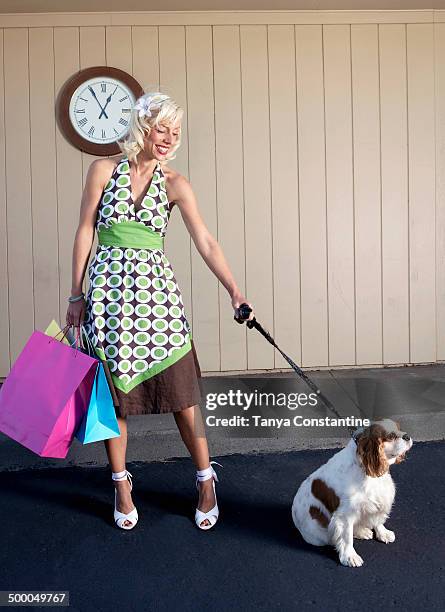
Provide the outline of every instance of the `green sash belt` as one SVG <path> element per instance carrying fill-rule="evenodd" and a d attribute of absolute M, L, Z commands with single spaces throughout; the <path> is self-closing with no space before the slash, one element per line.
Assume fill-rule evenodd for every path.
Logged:
<path fill-rule="evenodd" d="M 132 248 L 137 248 L 150 250 L 153 249 L 159 249 L 163 250 L 164 246 L 164 239 L 159 233 L 136 221 L 131 221 L 115 222 L 110 228 L 100 228 L 98 235 L 98 244 L 101 245 Z"/>

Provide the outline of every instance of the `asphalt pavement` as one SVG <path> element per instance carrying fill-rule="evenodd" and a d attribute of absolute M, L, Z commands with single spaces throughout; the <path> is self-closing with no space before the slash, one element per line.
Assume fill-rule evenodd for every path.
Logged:
<path fill-rule="evenodd" d="M 139 522 L 134 530 L 124 532 L 113 525 L 113 488 L 109 469 L 103 466 L 32 469 L 0 472 L 1 567 L 0 590 L 69 590 L 71 610 L 80 612 L 122 610 L 202 611 L 265 610 L 333 611 L 386 609 L 443 611 L 445 600 L 445 441 L 415 442 L 404 463 L 390 467 L 397 491 L 394 507 L 386 526 L 397 533 L 394 544 L 355 540 L 355 548 L 365 561 L 361 568 L 342 567 L 333 548 L 306 545 L 293 525 L 290 510 L 294 495 L 301 481 L 339 449 L 306 450 L 261 454 L 232 454 L 219 458 L 217 493 L 221 515 L 216 527 L 209 531 L 199 531 L 192 521 L 196 499 L 193 464 L 188 457 L 156 462 L 128 462 L 127 466 L 134 478 L 133 499 L 139 511 Z"/>

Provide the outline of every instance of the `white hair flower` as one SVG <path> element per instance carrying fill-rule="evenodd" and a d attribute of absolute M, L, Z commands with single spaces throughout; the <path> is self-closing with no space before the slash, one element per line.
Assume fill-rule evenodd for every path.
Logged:
<path fill-rule="evenodd" d="M 150 108 L 159 107 L 161 101 L 166 99 L 170 96 L 160 94 L 162 95 L 147 96 L 143 96 L 135 103 L 134 109 L 138 111 L 138 116 L 140 117 L 144 116 L 151 117 L 152 115 Z"/>
<path fill-rule="evenodd" d="M 137 116 L 141 117 L 145 115 L 149 117 L 151 116 L 151 113 L 149 109 L 150 103 L 150 99 L 148 98 L 140 98 L 137 102 L 134 107 L 134 109 L 139 111 Z"/>

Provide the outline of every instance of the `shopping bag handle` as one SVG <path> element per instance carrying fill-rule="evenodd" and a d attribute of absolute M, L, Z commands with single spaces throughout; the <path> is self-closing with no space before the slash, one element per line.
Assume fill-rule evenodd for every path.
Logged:
<path fill-rule="evenodd" d="M 72 348 L 75 343 L 75 357 L 77 357 L 77 353 L 79 350 L 79 345 L 84 348 L 82 341 L 82 332 L 83 330 L 83 335 L 87 341 L 88 355 L 93 357 L 97 359 L 95 348 L 86 332 L 85 324 L 81 323 L 80 326 L 75 326 L 77 331 L 76 336 L 74 342 L 69 344 Z M 55 339 L 58 341 L 62 342 L 67 333 L 68 329 L 73 326 L 71 324 L 67 324 L 64 328 L 59 331 L 55 336 L 51 338 L 48 342 Z M 61 339 L 57 339 L 57 336 L 62 333 L 63 331 L 63 335 Z M 92 355 L 89 354 L 91 349 Z"/>
<path fill-rule="evenodd" d="M 86 331 L 86 328 L 84 324 L 81 324 L 80 327 L 82 333 L 83 331 L 83 336 L 84 336 L 87 342 L 88 347 L 87 348 L 92 350 L 92 354 L 95 358 L 96 355 L 95 350 L 95 348 L 90 339 Z M 81 340 L 82 342 L 82 338 L 81 336 Z"/>
<path fill-rule="evenodd" d="M 67 324 L 64 328 L 59 331 L 55 336 L 50 338 L 48 341 L 49 344 L 52 340 L 56 340 L 62 342 L 67 333 L 68 329 L 69 328 L 73 326 L 71 324 Z M 75 343 L 75 357 L 77 357 L 78 347 L 79 349 L 80 332 L 80 328 L 76 327 L 77 331 L 78 329 L 74 342 L 69 344 L 70 348 L 71 346 L 72 348 Z M 63 332 L 64 332 L 62 338 L 61 336 L 60 340 L 56 337 Z"/>
<path fill-rule="evenodd" d="M 70 326 L 68 323 L 67 325 L 53 336 L 53 338 L 57 338 L 57 337 L 60 333 L 64 332 L 64 333 L 61 340 L 63 340 L 63 338 L 66 334 L 68 332 L 64 331 L 67 330 Z"/>
<path fill-rule="evenodd" d="M 60 333 L 64 332 L 62 338 L 58 341 L 61 341 L 62 342 L 67 333 L 68 328 L 72 327 L 70 326 L 72 325 L 68 324 L 56 334 L 53 337 L 53 339 L 57 339 L 57 337 Z"/>

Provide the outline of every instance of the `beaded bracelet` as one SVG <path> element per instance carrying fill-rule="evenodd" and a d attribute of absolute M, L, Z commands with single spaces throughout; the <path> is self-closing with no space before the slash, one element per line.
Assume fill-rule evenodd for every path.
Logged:
<path fill-rule="evenodd" d="M 85 297 L 83 291 L 80 296 L 73 297 L 73 296 L 68 297 L 68 301 L 69 303 L 73 303 L 79 301 Z"/>

